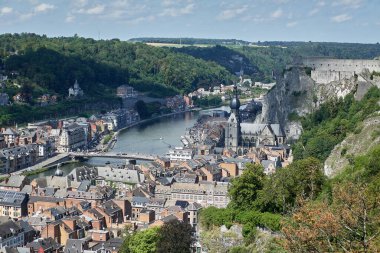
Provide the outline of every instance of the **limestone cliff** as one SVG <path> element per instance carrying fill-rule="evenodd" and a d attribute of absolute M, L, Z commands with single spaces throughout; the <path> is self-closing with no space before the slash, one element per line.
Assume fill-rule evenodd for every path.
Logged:
<path fill-rule="evenodd" d="M 270 90 L 264 99 L 262 113 L 256 119 L 256 123 L 280 123 L 284 127 L 288 140 L 297 139 L 301 133 L 302 128 L 300 124 L 297 120 L 297 116 L 303 116 L 314 111 L 323 103 L 333 98 L 345 97 L 349 93 L 353 92 L 356 98 L 360 99 L 372 85 L 379 85 L 378 82 L 371 80 L 370 73 L 365 71 L 348 79 L 344 79 L 327 83 L 316 83 L 310 76 L 310 71 L 306 68 L 302 66 L 292 66 L 284 72 L 282 76 L 277 77 L 276 85 Z"/>
<path fill-rule="evenodd" d="M 325 173 L 329 178 L 336 175 L 344 168 L 349 164 L 349 159 L 354 156 L 361 155 L 366 153 L 377 144 L 380 144 L 380 112 L 377 116 L 371 117 L 364 121 L 361 126 L 356 133 L 351 134 L 343 141 L 335 147 L 328 158 L 326 159 L 324 167 Z"/>

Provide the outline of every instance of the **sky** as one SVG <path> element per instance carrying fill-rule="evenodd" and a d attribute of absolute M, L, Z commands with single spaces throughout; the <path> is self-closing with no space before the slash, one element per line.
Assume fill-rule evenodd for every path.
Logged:
<path fill-rule="evenodd" d="M 228 0 L 95 0 L 0 0 L 0 34 L 7 33 L 19 33 L 23 32 L 45 34 L 50 37 L 76 35 L 98 39 L 110 39 L 117 38 L 123 40 L 138 37 L 183 37 L 229 39 L 240 39 L 253 42 L 260 41 L 320 41 L 374 43 L 380 42 L 380 0 Z"/>

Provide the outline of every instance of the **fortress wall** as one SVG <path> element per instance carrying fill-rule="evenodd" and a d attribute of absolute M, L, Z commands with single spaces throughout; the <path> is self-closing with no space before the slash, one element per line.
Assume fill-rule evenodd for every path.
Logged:
<path fill-rule="evenodd" d="M 356 72 L 344 71 L 328 71 L 312 70 L 311 73 L 311 78 L 318 83 L 329 83 L 334 81 L 338 81 L 344 79 L 349 79 L 353 77 L 355 73 Z"/>
<path fill-rule="evenodd" d="M 373 71 L 380 72 L 380 60 L 364 60 L 342 59 L 319 58 L 317 57 L 303 58 L 303 65 L 311 68 L 318 71 L 333 71 L 350 72 L 361 73 L 364 69 L 368 69 L 371 73 Z"/>

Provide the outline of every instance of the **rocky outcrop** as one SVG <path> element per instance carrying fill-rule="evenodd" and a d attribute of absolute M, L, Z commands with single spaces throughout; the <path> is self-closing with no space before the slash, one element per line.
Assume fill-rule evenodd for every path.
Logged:
<path fill-rule="evenodd" d="M 276 84 L 268 93 L 264 99 L 263 104 L 262 113 L 256 119 L 256 123 L 279 123 L 284 127 L 288 140 L 297 139 L 301 133 L 302 128 L 300 124 L 297 120 L 297 116 L 304 116 L 312 112 L 325 102 L 331 99 L 344 97 L 350 93 L 354 93 L 356 99 L 361 99 L 371 86 L 378 84 L 371 80 L 369 72 L 365 72 L 347 79 L 331 82 L 326 84 L 322 83 L 317 83 L 311 78 L 307 68 L 300 66 L 294 66 L 284 71 L 283 75 L 277 78 Z"/>
<path fill-rule="evenodd" d="M 376 145 L 380 144 L 380 111 L 377 116 L 369 118 L 363 122 L 359 129 L 347 137 L 339 144 L 334 148 L 330 155 L 326 160 L 324 165 L 324 169 L 325 173 L 328 177 L 332 177 L 336 175 L 344 169 L 349 164 L 349 160 L 353 157 L 367 153 L 371 149 Z"/>

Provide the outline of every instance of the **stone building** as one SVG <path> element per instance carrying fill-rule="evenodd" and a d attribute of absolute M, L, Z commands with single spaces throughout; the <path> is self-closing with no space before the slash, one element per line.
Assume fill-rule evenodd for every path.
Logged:
<path fill-rule="evenodd" d="M 137 97 L 138 94 L 137 93 L 134 89 L 133 87 L 126 85 L 122 85 L 117 88 L 117 96 L 125 99 L 126 98 L 133 98 Z"/>
<path fill-rule="evenodd" d="M 240 154 L 246 153 L 251 148 L 257 147 L 260 145 L 272 145 L 276 146 L 284 143 L 286 137 L 281 125 L 277 124 L 259 124 L 246 122 L 242 123 L 239 107 L 240 109 L 240 102 L 238 98 L 236 84 L 234 90 L 234 96 L 231 101 L 230 105 L 231 113 L 228 119 L 227 124 L 225 128 L 225 149 L 231 150 Z"/>
<path fill-rule="evenodd" d="M 69 97 L 74 97 L 74 98 L 83 96 L 84 94 L 83 90 L 80 88 L 79 84 L 76 80 L 72 88 L 71 86 L 68 91 L 69 95 Z"/>
<path fill-rule="evenodd" d="M 24 246 L 25 241 L 24 238 L 24 231 L 22 227 L 17 223 L 14 221 L 10 219 L 1 219 L 0 222 L 0 248 L 7 247 L 13 248 L 20 247 Z M 1 217 L 4 218 L 6 217 Z M 11 251 L 6 251 L 9 252 Z"/>
<path fill-rule="evenodd" d="M 63 127 L 62 131 L 59 137 L 59 141 L 57 147 L 57 151 L 61 153 L 63 153 L 73 151 L 86 147 L 87 143 L 87 137 L 84 128 L 75 123 L 71 124 L 71 125 Z"/>
<path fill-rule="evenodd" d="M 38 154 L 38 146 L 35 144 L 29 144 L 31 145 L 13 147 L 0 150 L 0 173 L 9 173 L 27 167 L 34 165 L 36 163 Z"/>
<path fill-rule="evenodd" d="M 155 189 L 155 197 L 157 198 L 171 200 L 181 200 L 193 202 L 196 202 L 206 207 L 209 206 L 215 206 L 221 208 L 225 208 L 228 204 L 230 200 L 228 196 L 228 183 L 220 182 L 204 182 L 199 184 L 185 183 L 174 183 L 170 186 L 157 185 Z"/>
<path fill-rule="evenodd" d="M 316 83 L 320 83 L 325 84 L 335 81 L 339 81 L 343 79 L 349 79 L 361 73 L 365 70 L 367 70 L 372 73 L 373 72 L 380 72 L 380 60 L 346 59 L 334 59 L 323 57 L 307 57 L 302 59 L 302 65 L 306 67 L 311 68 L 311 77 Z"/>

